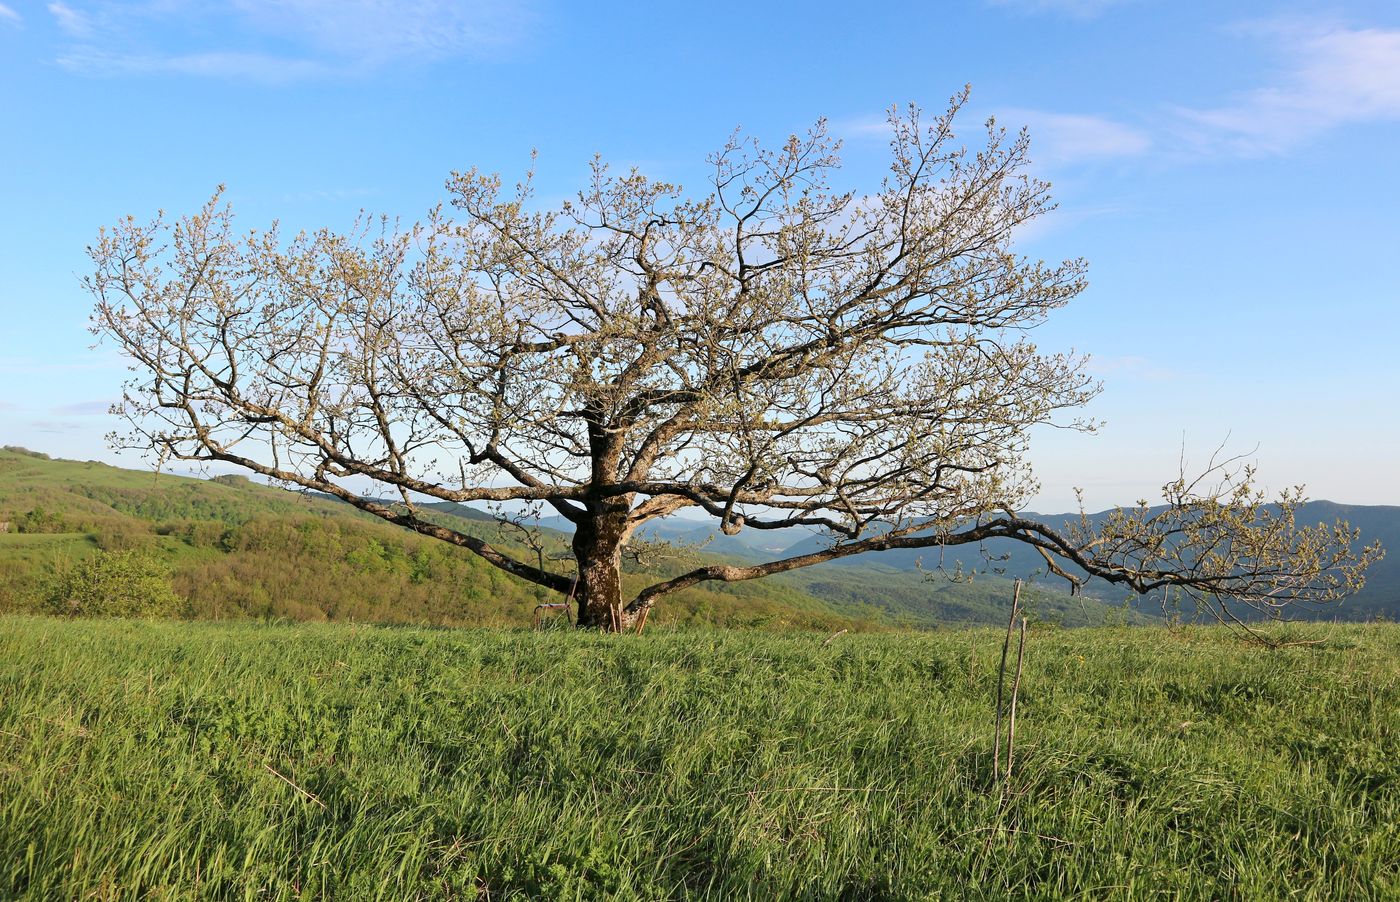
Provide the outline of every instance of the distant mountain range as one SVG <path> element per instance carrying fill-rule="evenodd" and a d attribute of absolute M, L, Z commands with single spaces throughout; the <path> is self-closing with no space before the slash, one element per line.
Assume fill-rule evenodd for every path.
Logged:
<path fill-rule="evenodd" d="M 981 545 L 874 552 L 838 559 L 800 572 L 868 572 L 872 582 L 923 570 L 982 574 L 978 578 L 1020 579 L 1040 582 L 1057 591 L 1063 587 L 1063 582 L 1047 575 L 1043 559 L 1033 547 L 1011 540 L 993 540 Z M 1297 517 L 1299 524 L 1332 523 L 1341 518 L 1360 532 L 1359 546 L 1379 540 L 1388 553 L 1368 571 L 1365 589 L 1341 602 L 1312 612 L 1297 610 L 1294 615 L 1325 619 L 1366 620 L 1379 616 L 1400 620 L 1400 506 L 1376 505 L 1346 505 L 1318 499 L 1301 505 Z M 811 529 L 796 527 L 773 530 L 744 529 L 736 536 L 726 536 L 708 522 L 682 517 L 648 523 L 643 534 L 677 543 L 701 547 L 708 552 L 749 560 L 771 560 L 818 552 L 830 546 L 831 539 Z M 1147 615 L 1158 613 L 1151 599 L 1142 599 L 1101 581 L 1089 581 L 1084 591 L 1101 600 L 1130 604 Z M 1049 524 L 1079 522 L 1080 514 L 1041 514 L 1027 512 L 1024 516 Z M 557 516 L 543 520 L 542 524 L 566 533 L 572 525 Z M 1099 524 L 1112 512 L 1106 510 L 1087 515 L 1091 524 Z M 804 577 L 800 581 L 809 586 L 812 580 Z"/>

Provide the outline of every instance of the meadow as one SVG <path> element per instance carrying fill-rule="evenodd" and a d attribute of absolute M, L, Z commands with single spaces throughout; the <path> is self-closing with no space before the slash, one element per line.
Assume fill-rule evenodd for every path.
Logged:
<path fill-rule="evenodd" d="M 1400 626 L 1289 626 L 1290 647 L 1261 648 L 1219 628 L 1032 629 L 1020 693 L 1015 771 L 1004 789 L 991 773 L 992 708 L 1001 635 L 995 630 L 826 636 L 671 628 L 621 638 L 559 631 L 57 619 L 0 617 L 0 898 L 29 899 L 987 899 L 1018 898 L 1383 899 L 1400 897 Z"/>

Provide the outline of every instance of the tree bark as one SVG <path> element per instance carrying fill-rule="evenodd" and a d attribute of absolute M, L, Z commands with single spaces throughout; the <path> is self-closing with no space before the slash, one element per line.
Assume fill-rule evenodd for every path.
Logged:
<path fill-rule="evenodd" d="M 577 605 L 577 625 L 582 628 L 614 632 L 630 630 L 636 621 L 636 612 L 625 612 L 622 600 L 621 551 L 627 532 L 627 510 L 608 511 L 586 518 L 577 525 L 572 542 L 578 570 L 575 598 Z"/>

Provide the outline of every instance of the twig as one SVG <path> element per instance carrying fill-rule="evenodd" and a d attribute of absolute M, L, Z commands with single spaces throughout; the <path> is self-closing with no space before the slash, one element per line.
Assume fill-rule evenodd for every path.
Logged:
<path fill-rule="evenodd" d="M 785 787 L 765 789 L 756 788 L 742 791 L 744 795 L 751 796 L 762 794 L 793 792 L 893 792 L 897 791 L 898 787 L 843 787 L 821 786 L 807 786 L 803 787 Z M 734 795 L 740 795 L 737 791 Z"/>
<path fill-rule="evenodd" d="M 315 795 L 299 786 L 290 779 L 275 769 L 265 761 L 262 764 L 265 769 L 286 783 L 299 793 L 318 805 L 321 809 L 326 810 L 327 808 L 326 804 Z"/>
<path fill-rule="evenodd" d="M 850 630 L 843 628 L 829 637 L 823 642 L 822 647 L 827 647 L 838 638 L 845 634 Z"/>
<path fill-rule="evenodd" d="M 1014 749 L 1016 718 L 1019 685 L 1022 673 L 1027 623 L 1026 617 L 1021 618 L 1016 669 L 1012 684 L 1009 715 L 1006 770 L 1005 779 L 1008 784 L 1011 778 Z"/>
<path fill-rule="evenodd" d="M 994 740 L 994 778 L 999 777 L 1001 772 L 1000 764 L 1001 726 L 1004 679 L 1007 658 L 1012 632 L 1019 606 L 1019 596 L 1021 588 L 1021 579 L 1015 579 L 1013 591 L 1013 602 L 1006 635 L 1001 653 L 998 676 L 995 713 Z"/>
<path fill-rule="evenodd" d="M 570 606 L 568 602 L 561 602 L 559 603 L 543 603 L 536 605 L 532 619 L 532 628 L 538 629 L 543 621 L 541 613 L 542 610 L 555 610 L 562 609 L 568 619 Z"/>
<path fill-rule="evenodd" d="M 651 606 L 650 604 L 643 607 L 638 618 L 636 628 L 637 635 L 641 635 L 643 631 Z"/>
<path fill-rule="evenodd" d="M 1013 834 L 1032 836 L 1046 841 L 1068 846 L 1077 846 L 1076 842 L 1054 836 L 1007 826 L 1003 824 L 993 824 L 976 827 L 954 836 L 953 841 L 981 832 L 998 831 Z"/>

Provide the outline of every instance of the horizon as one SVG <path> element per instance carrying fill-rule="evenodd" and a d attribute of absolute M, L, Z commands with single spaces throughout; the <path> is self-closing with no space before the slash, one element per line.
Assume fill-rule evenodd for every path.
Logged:
<path fill-rule="evenodd" d="M 914 100 L 933 113 L 966 82 L 974 89 L 960 132 L 973 134 L 984 116 L 1031 131 L 1033 174 L 1050 180 L 1060 207 L 1022 235 L 1017 248 L 1032 258 L 1088 258 L 1090 288 L 1031 335 L 1046 350 L 1087 352 L 1105 391 L 1082 412 L 1108 423 L 1096 437 L 1041 428 L 1029 452 L 1043 487 L 1030 509 L 1073 511 L 1076 485 L 1090 511 L 1156 498 L 1183 458 L 1199 466 L 1219 447 L 1260 463 L 1260 483 L 1275 491 L 1303 482 L 1311 498 L 1343 504 L 1400 505 L 1400 419 L 1392 413 L 1400 363 L 1389 344 L 1400 331 L 1398 181 L 1376 177 L 1393 167 L 1400 136 L 1400 9 L 1380 2 L 1240 3 L 1224 14 L 1210 3 L 1167 5 L 1127 0 L 993 0 L 935 14 L 910 5 L 862 9 L 816 4 L 801 18 L 733 6 L 678 13 L 622 4 L 589 13 L 545 2 L 407 3 L 388 14 L 366 0 L 329 7 L 318 2 L 136 5 L 0 0 L 0 88 L 15 136 L 0 149 L 0 195 L 7 199 L 1 262 L 0 443 L 140 470 L 139 456 L 114 454 L 103 441 L 126 368 L 110 346 L 89 348 L 84 246 L 122 215 L 191 214 L 223 183 L 242 227 L 349 228 L 360 209 L 416 220 L 441 198 L 448 171 L 476 166 L 514 180 L 536 161 L 541 206 L 551 206 L 579 186 L 590 156 L 692 186 L 700 183 L 704 160 L 737 126 L 771 144 L 825 116 L 845 143 L 843 181 L 871 185 L 883 167 L 882 110 Z"/>
<path fill-rule="evenodd" d="M 241 476 L 257 486 L 298 495 L 306 495 L 333 500 L 333 496 L 305 489 L 283 487 L 255 474 L 235 469 L 222 470 L 217 472 L 201 472 L 191 469 L 182 470 L 168 467 L 158 470 L 136 467 L 94 459 L 57 457 L 41 450 L 4 443 L 0 450 L 42 455 L 44 459 L 60 463 L 99 464 L 139 472 L 205 481 L 232 475 Z M 1086 508 L 1082 511 L 1068 508 L 1056 510 L 1026 508 L 1019 510 L 1017 514 L 1045 517 L 1073 517 L 1083 513 L 1092 517 L 1109 512 L 1115 505 L 1101 508 Z M 715 517 L 686 508 L 657 518 L 652 523 L 682 521 L 700 526 L 713 526 L 716 522 Z M 421 496 L 426 506 L 450 506 L 463 507 L 486 516 L 494 516 L 492 509 L 483 502 L 451 502 Z M 567 532 L 575 526 L 559 514 L 547 514 L 541 511 L 539 517 L 533 518 L 542 528 Z M 1304 504 L 1330 504 L 1346 508 L 1400 508 L 1399 504 L 1360 504 L 1338 501 L 1328 498 L 1309 496 Z M 816 535 L 822 531 L 816 527 L 796 525 L 783 527 L 783 531 L 800 530 Z M 741 535 L 758 536 L 771 531 L 745 526 Z M 511 504 L 501 505 L 506 510 L 512 510 Z M 1153 503 L 1154 508 L 1164 506 Z"/>

